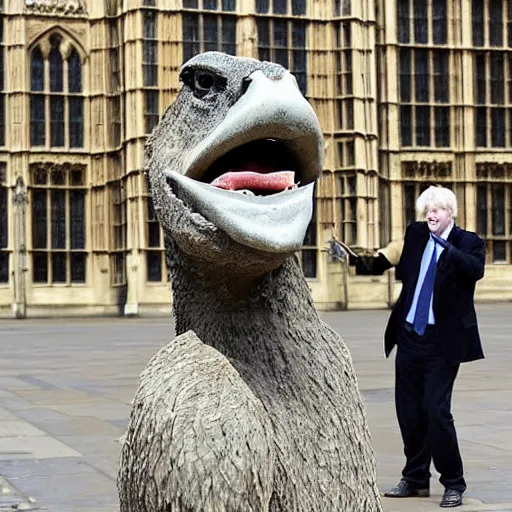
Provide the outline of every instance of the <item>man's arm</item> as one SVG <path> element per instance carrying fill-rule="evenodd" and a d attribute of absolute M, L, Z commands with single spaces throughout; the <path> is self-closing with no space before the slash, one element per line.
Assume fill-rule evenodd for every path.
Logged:
<path fill-rule="evenodd" d="M 398 265 L 403 247 L 403 240 L 398 241 L 393 241 L 385 247 L 378 250 L 376 255 L 372 256 L 359 256 L 350 263 L 355 265 L 357 275 L 382 275 L 384 271 L 394 266 Z"/>
<path fill-rule="evenodd" d="M 453 245 L 437 236 L 433 235 L 434 240 L 445 248 L 448 257 L 456 268 L 458 272 L 471 279 L 476 282 L 484 276 L 485 262 L 485 245 L 483 240 L 476 235 L 472 235 L 472 241 L 467 251 L 464 251 L 453 246 Z"/>
<path fill-rule="evenodd" d="M 383 248 L 378 250 L 378 253 L 382 254 L 389 262 L 393 266 L 399 265 L 400 258 L 403 250 L 404 244 L 404 240 L 396 240 L 390 242 L 387 246 Z"/>

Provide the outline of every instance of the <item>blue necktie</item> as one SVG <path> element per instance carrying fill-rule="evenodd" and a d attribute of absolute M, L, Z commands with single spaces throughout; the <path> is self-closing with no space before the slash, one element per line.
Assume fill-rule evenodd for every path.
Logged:
<path fill-rule="evenodd" d="M 431 299 L 433 292 L 435 278 L 437 265 L 436 252 L 436 247 L 434 243 L 434 248 L 431 260 L 424 279 L 418 298 L 413 327 L 415 332 L 421 336 L 423 336 L 425 332 L 429 317 Z"/>

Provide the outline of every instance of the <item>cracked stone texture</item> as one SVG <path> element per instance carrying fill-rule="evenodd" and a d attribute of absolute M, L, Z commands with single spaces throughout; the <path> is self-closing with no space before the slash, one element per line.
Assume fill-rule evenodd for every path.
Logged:
<path fill-rule="evenodd" d="M 117 440 L 124 432 L 139 374 L 151 356 L 173 336 L 172 320 L 163 319 L 102 319 L 1 321 L 0 390 L 0 512 L 13 510 L 13 505 L 23 504 L 20 509 L 59 512 L 118 512 L 115 482 L 120 446 Z M 456 384 L 453 410 L 468 483 L 464 506 L 457 509 L 462 512 L 485 511 L 512 512 L 512 406 L 512 346 L 509 339 L 512 326 L 512 304 L 481 305 L 477 308 L 487 360 L 462 365 Z M 385 360 L 382 354 L 382 334 L 390 311 L 354 311 L 322 314 L 323 318 L 343 336 L 352 353 L 369 419 L 378 463 L 379 486 L 383 490 L 397 483 L 403 463 L 403 450 L 394 411 L 394 359 Z M 432 496 L 427 499 L 400 500 L 382 499 L 385 512 L 438 512 L 443 489 L 437 481 L 438 475 L 433 469 Z"/>

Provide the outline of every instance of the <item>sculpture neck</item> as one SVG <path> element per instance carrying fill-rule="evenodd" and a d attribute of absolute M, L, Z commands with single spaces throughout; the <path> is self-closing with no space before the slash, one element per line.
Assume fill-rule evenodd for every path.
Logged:
<path fill-rule="evenodd" d="M 257 278 L 233 277 L 228 268 L 222 269 L 217 268 L 214 274 L 200 264 L 185 257 L 182 252 L 182 257 L 174 259 L 171 269 L 173 288 L 173 304 L 177 335 L 192 329 L 203 342 L 213 346 L 227 357 L 252 364 L 257 358 L 274 356 L 279 353 L 279 347 L 294 345 L 301 336 L 303 324 L 319 321 L 307 284 L 295 256 L 288 257 L 281 266 Z"/>

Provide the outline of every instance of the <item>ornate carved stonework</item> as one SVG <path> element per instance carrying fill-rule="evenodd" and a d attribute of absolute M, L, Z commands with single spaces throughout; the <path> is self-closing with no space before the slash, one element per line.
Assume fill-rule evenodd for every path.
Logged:
<path fill-rule="evenodd" d="M 83 15 L 87 14 L 85 2 L 84 0 L 25 0 L 25 5 L 29 11 L 40 14 L 55 15 Z"/>

